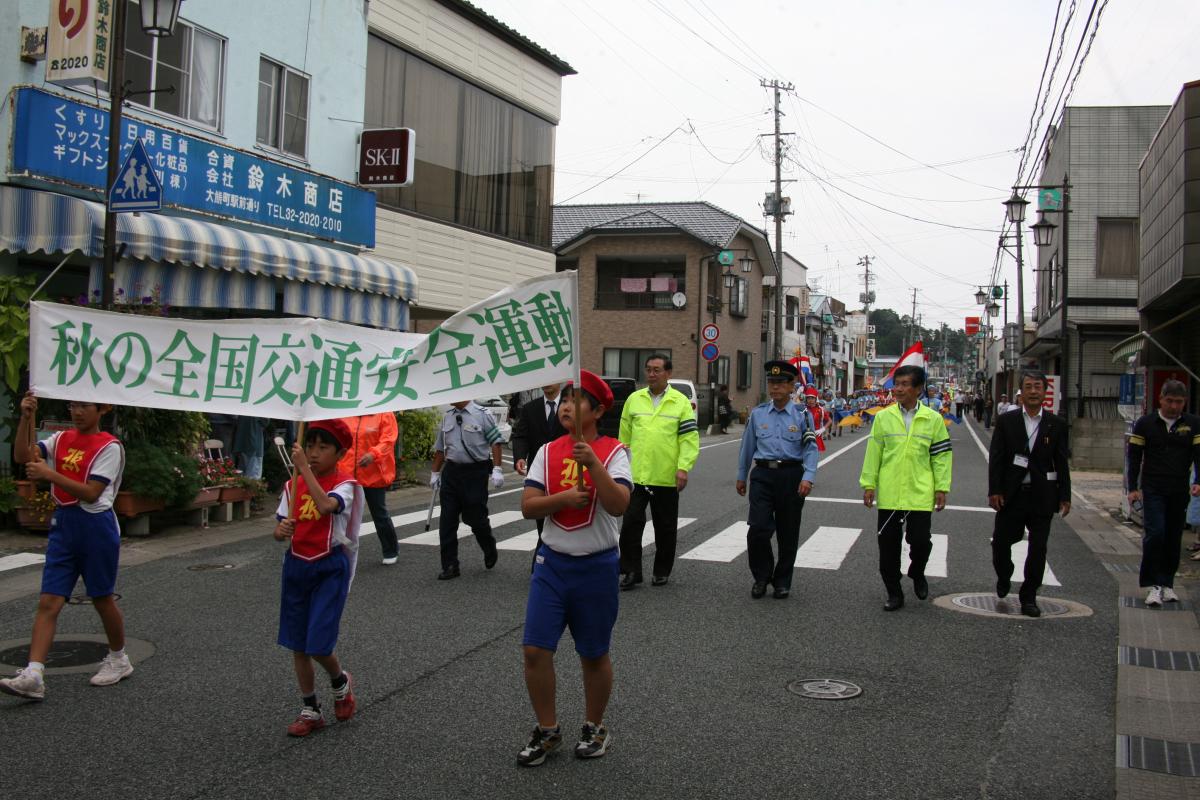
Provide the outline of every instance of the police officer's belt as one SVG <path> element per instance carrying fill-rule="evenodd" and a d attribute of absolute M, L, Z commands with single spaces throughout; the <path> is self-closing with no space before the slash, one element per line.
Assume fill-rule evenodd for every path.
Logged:
<path fill-rule="evenodd" d="M 770 469 L 776 469 L 784 467 L 797 466 L 803 465 L 803 461 L 793 460 L 775 460 L 755 459 L 755 466 L 764 467 Z"/>

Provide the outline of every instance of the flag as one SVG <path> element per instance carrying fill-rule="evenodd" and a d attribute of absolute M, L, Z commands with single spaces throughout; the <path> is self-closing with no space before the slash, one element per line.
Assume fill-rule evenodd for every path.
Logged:
<path fill-rule="evenodd" d="M 897 369 L 903 366 L 912 365 L 926 368 L 926 363 L 922 341 L 918 340 L 909 349 L 904 352 L 887 375 L 882 383 L 883 388 L 890 390 L 893 385 L 893 376 Z"/>

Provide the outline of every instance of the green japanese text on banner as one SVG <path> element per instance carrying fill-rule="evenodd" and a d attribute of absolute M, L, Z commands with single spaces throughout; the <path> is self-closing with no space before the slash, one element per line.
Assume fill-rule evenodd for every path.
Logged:
<path fill-rule="evenodd" d="M 456 314 L 428 335 L 391 332 L 308 318 L 201 321 L 126 314 L 44 302 L 32 303 L 30 354 L 31 388 L 37 396 L 123 405 L 262 416 L 280 419 L 313 420 L 432 406 L 525 389 L 573 378 L 578 370 L 577 294 L 575 270 L 518 283 Z"/>

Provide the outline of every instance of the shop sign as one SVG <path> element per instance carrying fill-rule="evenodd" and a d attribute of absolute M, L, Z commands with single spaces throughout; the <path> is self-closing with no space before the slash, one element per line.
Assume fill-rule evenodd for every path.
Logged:
<path fill-rule="evenodd" d="M 121 159 L 126 159 L 135 141 L 141 140 L 163 189 L 162 206 L 207 214 L 369 248 L 375 244 L 375 195 L 351 184 L 217 144 L 196 136 L 126 118 L 121 121 Z M 18 90 L 10 175 L 22 175 L 101 190 L 106 189 L 109 116 L 108 111 L 25 86 Z"/>
<path fill-rule="evenodd" d="M 64 86 L 90 85 L 108 82 L 113 3 L 122 0 L 51 0 L 50 5 L 49 22 L 46 35 L 46 81 Z"/>
<path fill-rule="evenodd" d="M 358 171 L 358 181 L 360 185 L 376 187 L 389 186 L 408 186 L 412 184 L 415 161 L 415 132 L 411 129 L 401 128 L 397 129 L 365 129 L 360 135 Z"/>

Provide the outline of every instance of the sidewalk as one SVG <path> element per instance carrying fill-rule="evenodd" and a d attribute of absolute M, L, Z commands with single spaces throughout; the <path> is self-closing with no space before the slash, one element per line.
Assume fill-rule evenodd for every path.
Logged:
<path fill-rule="evenodd" d="M 1144 607 L 1144 593 L 1137 584 L 1141 552 L 1141 529 L 1119 519 L 1118 511 L 1123 493 L 1120 474 L 1073 471 L 1073 508 L 1066 520 L 1117 581 L 1119 626 L 1115 740 L 1116 796 L 1121 799 L 1200 798 L 1200 630 L 1193 595 L 1200 599 L 1200 570 L 1187 557 L 1186 547 L 1195 537 L 1185 532 L 1184 552 L 1175 587 L 1181 601 L 1156 609 Z"/>

